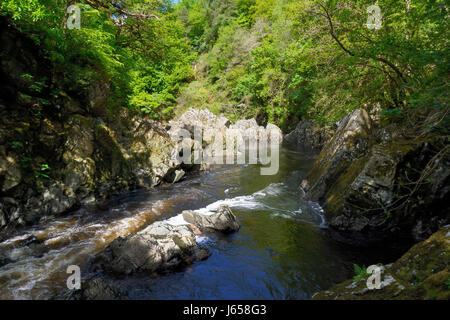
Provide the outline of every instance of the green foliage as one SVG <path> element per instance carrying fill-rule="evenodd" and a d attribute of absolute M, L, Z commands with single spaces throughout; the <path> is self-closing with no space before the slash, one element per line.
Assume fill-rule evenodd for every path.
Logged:
<path fill-rule="evenodd" d="M 10 17 L 18 27 L 39 45 L 43 52 L 52 63 L 56 74 L 65 81 L 61 84 L 67 91 L 78 92 L 89 89 L 95 82 L 104 81 L 111 83 L 112 95 L 109 101 L 148 113 L 154 118 L 164 118 L 169 117 L 175 101 L 175 97 L 182 85 L 193 77 L 192 64 L 195 58 L 185 37 L 183 28 L 169 1 L 149 0 L 134 0 L 112 5 L 110 0 L 95 1 L 78 1 L 81 12 L 81 29 L 70 29 L 65 26 L 67 2 L 62 0 L 5 0 L 0 3 L 0 14 Z M 30 81 L 27 98 L 36 97 L 40 105 L 51 105 L 51 101 L 44 94 L 47 84 L 41 81 L 34 81 L 33 75 L 25 74 L 21 78 Z M 158 15 L 158 19 L 146 17 L 149 13 Z"/>
<path fill-rule="evenodd" d="M 38 179 L 42 178 L 47 179 L 49 179 L 50 178 L 48 174 L 46 172 L 50 171 L 51 169 L 49 165 L 44 163 L 40 165 L 40 170 L 36 171 L 35 172 L 35 178 Z"/>
<path fill-rule="evenodd" d="M 12 148 L 15 149 L 23 148 L 23 146 L 24 146 L 22 142 L 18 141 L 12 141 L 11 144 Z"/>
<path fill-rule="evenodd" d="M 300 119 L 308 118 L 331 124 L 355 108 L 380 109 L 383 122 L 412 120 L 428 113 L 441 112 L 445 115 L 439 123 L 430 124 L 425 130 L 448 133 L 448 101 L 449 47 L 448 4 L 443 0 L 410 2 L 390 0 L 376 1 L 382 13 L 382 27 L 378 31 L 365 26 L 368 18 L 367 8 L 375 3 L 371 0 L 328 1 L 324 0 L 183 0 L 174 5 L 170 1 L 148 0 L 133 0 L 121 2 L 80 0 L 81 29 L 68 30 L 65 26 L 67 2 L 62 0 L 5 0 L 0 3 L 0 14 L 8 16 L 15 24 L 41 47 L 43 52 L 53 62 L 55 73 L 65 79 L 64 90 L 71 92 L 86 90 L 100 80 L 111 84 L 110 104 L 127 105 L 156 119 L 165 119 L 189 107 L 209 108 L 234 118 L 255 116 L 288 127 Z M 24 73 L 24 80 L 30 82 L 28 96 L 34 96 L 40 106 L 51 106 L 51 99 L 45 96 L 48 82 Z M 143 18 L 139 14 L 157 14 L 160 19 Z"/>
<path fill-rule="evenodd" d="M 382 28 L 378 31 L 366 27 L 368 16 L 366 10 L 374 1 L 270 0 L 235 0 L 219 4 L 214 1 L 182 1 L 178 9 L 191 41 L 199 48 L 201 40 L 209 43 L 203 47 L 199 62 L 200 76 L 208 81 L 203 87 L 212 93 L 215 109 L 228 110 L 228 114 L 239 114 L 244 117 L 256 115 L 262 111 L 266 120 L 285 125 L 301 118 L 310 118 L 329 123 L 333 123 L 352 110 L 358 108 L 381 109 L 381 116 L 384 122 L 400 121 L 409 118 L 420 110 L 448 110 L 448 95 L 447 76 L 449 72 L 447 40 L 449 33 L 446 4 L 443 0 L 412 3 L 408 7 L 406 2 L 390 0 L 378 1 L 382 16 Z M 204 35 L 209 33 L 214 33 L 213 42 Z M 179 107 L 185 109 L 187 104 Z M 218 13 L 212 15 L 211 10 Z"/>
<path fill-rule="evenodd" d="M 353 265 L 354 269 L 355 275 L 353 279 L 357 282 L 361 280 L 361 279 L 365 279 L 365 278 L 370 275 L 367 272 L 367 268 L 364 266 L 361 267 L 356 264 Z"/>

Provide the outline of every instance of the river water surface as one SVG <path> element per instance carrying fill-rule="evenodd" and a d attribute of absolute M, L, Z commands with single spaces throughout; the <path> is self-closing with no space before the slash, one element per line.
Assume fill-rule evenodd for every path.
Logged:
<path fill-rule="evenodd" d="M 368 253 L 341 245 L 329 239 L 324 218 L 319 205 L 304 201 L 298 187 L 314 160 L 314 155 L 298 151 L 282 149 L 280 156 L 280 170 L 276 176 L 261 176 L 259 165 L 222 166 L 205 172 L 191 174 L 175 185 L 163 185 L 151 190 L 137 190 L 113 199 L 102 210 L 84 208 L 29 228 L 20 230 L 0 244 L 0 255 L 7 258 L 0 267 L 0 299 L 48 299 L 66 288 L 67 270 L 68 265 L 78 265 L 83 268 L 90 257 L 101 250 L 114 239 L 142 229 L 154 221 L 171 218 L 185 210 L 229 204 L 242 226 L 239 232 L 228 236 L 208 235 L 201 240 L 213 254 L 208 260 L 195 263 L 185 270 L 155 279 L 140 275 L 122 280 L 122 289 L 127 291 L 130 298 L 139 299 L 307 299 L 314 293 L 353 276 L 353 263 L 367 264 L 379 262 L 372 251 Z"/>

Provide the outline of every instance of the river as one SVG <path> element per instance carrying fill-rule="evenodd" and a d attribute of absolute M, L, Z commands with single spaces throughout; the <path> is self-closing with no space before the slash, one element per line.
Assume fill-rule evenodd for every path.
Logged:
<path fill-rule="evenodd" d="M 152 222 L 173 217 L 183 210 L 228 204 L 238 218 L 241 228 L 237 233 L 230 235 L 209 234 L 201 240 L 213 254 L 208 260 L 195 263 L 183 271 L 156 278 L 149 278 L 144 275 L 132 276 L 121 280 L 121 286 L 132 299 L 307 299 L 314 293 L 353 276 L 353 263 L 368 265 L 386 260 L 385 256 L 392 256 L 389 252 L 364 251 L 337 243 L 329 238 L 325 221 L 319 205 L 304 201 L 298 187 L 316 157 L 313 153 L 283 148 L 280 153 L 280 169 L 277 175 L 261 177 L 259 165 L 220 166 L 206 172 L 191 173 L 179 183 L 172 185 L 166 184 L 150 190 L 136 190 L 112 199 L 100 209 L 83 208 L 32 227 L 21 229 L 0 243 L 0 254 L 7 258 L 9 262 L 0 267 L 0 299 L 49 299 L 66 288 L 67 270 L 68 265 L 85 266 L 88 259 L 116 238 L 143 229 Z"/>

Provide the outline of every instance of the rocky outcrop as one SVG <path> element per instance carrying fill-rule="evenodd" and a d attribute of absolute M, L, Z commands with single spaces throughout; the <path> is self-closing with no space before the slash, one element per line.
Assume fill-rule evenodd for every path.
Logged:
<path fill-rule="evenodd" d="M 100 253 L 95 257 L 91 263 L 90 270 L 96 272 L 101 272 L 106 274 L 115 276 L 126 275 L 139 272 L 144 272 L 147 274 L 154 274 L 167 272 L 196 261 L 206 259 L 211 253 L 204 247 L 197 244 L 195 230 L 192 225 L 181 225 L 175 226 L 163 221 L 154 223 L 145 229 L 135 234 L 122 238 L 117 238 L 112 242 Z"/>
<path fill-rule="evenodd" d="M 141 231 L 123 238 L 117 238 L 111 243 L 89 263 L 90 271 L 113 276 L 144 272 L 148 274 L 159 274 L 174 270 L 197 261 L 208 258 L 211 254 L 207 248 L 197 243 L 197 236 L 202 234 L 202 231 L 218 231 L 224 233 L 230 233 L 239 230 L 239 225 L 234 214 L 228 206 L 224 205 L 213 211 L 200 210 L 194 211 L 184 211 L 181 215 L 168 220 L 156 222 Z"/>
<path fill-rule="evenodd" d="M 39 54 L 39 49 L 32 41 L 8 24 L 5 18 L 0 17 L 0 37 L 4 51 L 0 59 L 0 230 L 38 222 L 43 217 L 57 215 L 84 204 L 92 204 L 124 191 L 141 187 L 152 187 L 164 182 L 172 183 L 180 180 L 185 173 L 178 155 L 177 147 L 162 125 L 121 107 L 112 108 L 108 102 L 109 84 L 101 80 L 89 87 L 69 87 L 50 68 L 51 63 Z"/>
<path fill-rule="evenodd" d="M 229 207 L 225 205 L 221 205 L 216 211 L 207 211 L 203 210 L 191 211 L 192 210 L 182 212 L 184 220 L 196 226 L 203 231 L 219 231 L 225 233 L 230 233 L 238 231 L 240 227 L 236 220 L 235 216 Z"/>
<path fill-rule="evenodd" d="M 442 226 L 449 222 L 448 205 L 444 199 L 449 195 L 450 155 L 448 145 L 448 138 L 428 136 L 427 138 L 407 139 L 398 135 L 387 135 L 387 138 L 378 137 L 368 114 L 362 110 L 356 110 L 340 122 L 336 133 L 329 143 L 323 149 L 308 175 L 301 185 L 306 193 L 305 199 L 322 203 L 330 228 L 335 231 L 340 239 L 361 244 L 393 238 L 411 239 L 418 241 L 425 239 Z"/>
<path fill-rule="evenodd" d="M 54 298 L 57 299 L 96 300 L 112 300 L 127 299 L 127 292 L 121 291 L 120 281 L 124 276 L 137 273 L 145 274 L 147 276 L 159 276 L 179 270 L 188 265 L 208 258 L 211 254 L 207 248 L 197 242 L 199 236 L 203 235 L 202 231 L 229 233 L 239 230 L 239 226 L 234 215 L 228 206 L 222 206 L 214 211 L 199 210 L 195 211 L 185 211 L 180 215 L 168 220 L 155 222 L 143 230 L 125 237 L 120 237 L 111 242 L 106 248 L 91 259 L 88 263 L 84 273 L 88 274 L 87 278 L 82 280 L 81 289 L 74 291 L 64 291 Z"/>
<path fill-rule="evenodd" d="M 446 226 L 433 235 L 427 240 L 415 245 L 393 264 L 385 265 L 378 265 L 381 270 L 380 284 L 379 289 L 370 290 L 367 285 L 368 276 L 349 280 L 335 286 L 325 291 L 319 293 L 313 296 L 313 300 L 426 300 L 450 300 L 450 226 Z"/>
<path fill-rule="evenodd" d="M 237 130 L 247 142 L 249 140 L 258 141 L 264 139 L 279 144 L 281 144 L 283 140 L 283 135 L 281 129 L 277 126 L 273 124 L 269 123 L 266 127 L 259 126 L 256 120 L 254 118 L 250 119 L 244 120 L 239 120 L 234 124 L 230 126 L 230 129 Z"/>
<path fill-rule="evenodd" d="M 289 144 L 293 145 L 297 147 L 303 147 L 319 151 L 324 147 L 324 145 L 330 141 L 334 134 L 334 130 L 330 126 L 323 127 L 311 121 L 303 121 L 298 124 L 296 128 L 284 137 L 284 140 Z"/>
<path fill-rule="evenodd" d="M 35 136 L 39 134 L 31 124 L 19 132 L 15 130 L 16 120 L 2 116 L 2 125 L 8 144 L 0 146 L 0 186 L 2 193 L 0 200 L 0 227 L 28 224 L 38 221 L 41 217 L 58 214 L 84 203 L 95 203 L 96 199 L 104 199 L 125 190 L 141 187 L 153 187 L 164 181 L 175 182 L 182 178 L 181 162 L 177 156 L 176 144 L 170 138 L 159 124 L 150 120 L 131 116 L 126 110 L 122 110 L 122 114 L 114 120 L 109 119 L 95 118 L 88 114 L 74 114 L 58 120 L 48 118 L 32 120 L 58 129 L 47 135 L 49 140 L 55 140 L 56 146 L 50 146 L 51 151 Z M 26 141 L 33 141 L 34 146 L 28 145 Z"/>
<path fill-rule="evenodd" d="M 226 134 L 228 130 L 235 130 L 240 133 L 245 140 L 254 139 L 257 141 L 261 138 L 266 138 L 277 137 L 277 143 L 281 143 L 283 139 L 282 130 L 274 124 L 269 124 L 265 127 L 259 126 L 255 119 L 239 120 L 234 124 L 223 115 L 217 116 L 206 109 L 189 109 L 181 116 L 177 120 L 171 121 L 170 120 L 168 129 L 171 136 L 177 136 L 179 129 L 184 129 L 191 133 L 191 137 L 194 138 L 194 129 L 196 128 L 202 132 L 209 131 L 213 135 L 220 134 L 225 141 Z M 203 138 L 204 147 L 214 142 L 213 138 L 206 134 Z"/>

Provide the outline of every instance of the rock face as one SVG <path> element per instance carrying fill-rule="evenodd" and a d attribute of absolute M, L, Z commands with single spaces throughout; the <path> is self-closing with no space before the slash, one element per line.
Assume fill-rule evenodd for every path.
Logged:
<path fill-rule="evenodd" d="M 219 231 L 225 233 L 230 233 L 238 231 L 240 227 L 236 220 L 235 216 L 229 207 L 225 205 L 221 205 L 215 212 L 188 211 L 183 211 L 182 215 L 183 215 L 184 220 L 196 226 L 201 230 L 206 231 Z"/>
<path fill-rule="evenodd" d="M 265 128 L 263 126 L 259 126 L 255 119 L 251 119 L 243 120 L 238 120 L 235 124 L 231 125 L 230 129 L 238 130 L 246 141 L 251 140 L 258 141 L 262 139 L 266 139 L 269 141 L 279 144 L 281 144 L 283 140 L 283 135 L 281 130 L 278 126 L 269 123 Z"/>
<path fill-rule="evenodd" d="M 380 241 L 391 238 L 412 238 L 417 241 L 425 239 L 442 226 L 449 222 L 449 206 L 444 199 L 449 195 L 450 157 L 447 138 L 434 137 L 407 139 L 397 135 L 391 135 L 385 139 L 377 137 L 371 120 L 365 111 L 356 110 L 340 122 L 336 134 L 323 149 L 307 176 L 307 180 L 301 184 L 306 193 L 306 199 L 322 203 L 330 228 L 339 232 L 341 239 L 358 243 Z"/>
<path fill-rule="evenodd" d="M 359 280 L 351 279 L 313 296 L 313 300 L 332 300 L 330 299 L 356 300 L 450 300 L 450 226 L 446 226 L 433 235 L 428 239 L 414 246 L 398 260 L 394 263 L 386 266 L 380 265 L 382 271 L 381 276 L 380 289 L 369 290 L 367 286 L 367 276 Z"/>
<path fill-rule="evenodd" d="M 325 144 L 329 142 L 333 136 L 334 130 L 330 127 L 323 127 L 310 121 L 304 121 L 300 122 L 294 130 L 288 134 L 284 138 L 286 142 L 292 145 L 304 147 L 319 151 L 323 148 Z"/>
<path fill-rule="evenodd" d="M 200 110 L 196 109 L 189 109 L 179 119 L 170 122 L 170 128 L 169 132 L 172 136 L 177 134 L 179 129 L 184 129 L 190 132 L 192 137 L 194 136 L 194 128 L 196 127 L 203 130 L 203 131 L 208 130 L 215 134 L 221 134 L 224 138 L 228 129 L 235 130 L 241 134 L 243 138 L 247 140 L 253 137 L 256 141 L 259 139 L 267 136 L 270 140 L 271 132 L 274 132 L 273 136 L 277 135 L 277 143 L 281 143 L 283 139 L 282 130 L 274 124 L 269 124 L 265 127 L 259 126 L 255 119 L 239 120 L 234 124 L 231 124 L 231 121 L 224 116 L 217 116 L 205 109 Z M 204 144 L 208 145 L 214 141 L 204 136 Z"/>
<path fill-rule="evenodd" d="M 218 117 L 208 110 L 206 109 L 194 109 L 190 108 L 177 119 L 169 122 L 170 126 L 176 128 L 182 128 L 194 133 L 193 130 L 195 126 L 200 127 L 204 129 L 210 128 L 211 129 L 219 129 L 221 130 L 230 127 L 231 121 L 222 115 Z"/>
<path fill-rule="evenodd" d="M 228 206 L 220 206 L 217 210 L 212 212 L 190 211 L 183 211 L 182 215 L 184 223 L 174 223 L 170 220 L 156 222 L 141 231 L 123 238 L 117 238 L 111 243 L 89 263 L 89 269 L 94 272 L 99 272 L 110 275 L 125 275 L 140 272 L 151 274 L 164 273 L 209 257 L 210 253 L 207 248 L 196 243 L 196 235 L 202 234 L 200 230 L 207 231 L 217 231 L 225 233 L 230 233 L 239 230 L 239 225 L 234 214 Z"/>
<path fill-rule="evenodd" d="M 162 182 L 175 182 L 182 178 L 185 172 L 179 159 L 176 144 L 170 137 L 162 125 L 143 116 L 138 116 L 126 109 L 118 107 L 112 110 L 108 102 L 109 84 L 101 81 L 90 87 L 61 87 L 62 80 L 51 71 L 51 63 L 39 54 L 39 49 L 32 41 L 10 26 L 4 17 L 0 17 L 0 37 L 4 51 L 0 59 L 0 231 L 17 226 L 36 223 L 45 216 L 54 216 L 83 204 L 92 204 L 124 191 L 141 187 L 153 187 Z M 38 94 L 29 88 L 38 83 L 42 88 Z"/>
<path fill-rule="evenodd" d="M 128 299 L 127 292 L 121 292 L 120 280 L 125 276 L 137 273 L 153 276 L 162 275 L 182 268 L 197 261 L 207 259 L 211 254 L 207 248 L 197 243 L 197 236 L 202 234 L 201 230 L 208 231 L 215 231 L 226 233 L 237 231 L 239 226 L 234 215 L 228 206 L 222 206 L 213 212 L 184 211 L 181 215 L 168 220 L 156 222 L 139 232 L 124 237 L 120 237 L 111 242 L 106 248 L 91 259 L 88 263 L 86 273 L 90 276 L 82 281 L 81 289 L 76 291 L 64 291 L 54 299 L 97 300 L 109 300 Z"/>
<path fill-rule="evenodd" d="M 177 158 L 176 146 L 160 125 L 150 120 L 130 116 L 126 110 L 122 110 L 121 116 L 110 122 L 88 115 L 75 114 L 59 120 L 44 119 L 32 120 L 40 123 L 44 122 L 56 128 L 60 127 L 62 131 L 55 131 L 51 137 L 56 143 L 49 152 L 44 145 L 39 149 L 32 148 L 21 141 L 40 141 L 33 136 L 37 133 L 31 125 L 20 132 L 14 130 L 15 120 L 2 115 L 1 123 L 8 141 L 16 141 L 21 143 L 21 147 L 15 148 L 10 144 L 0 146 L 0 187 L 3 191 L 0 200 L 0 227 L 28 224 L 36 222 L 43 216 L 59 214 L 76 206 L 97 199 L 101 200 L 123 191 L 140 187 L 153 187 L 164 181 L 175 182 L 182 178 L 184 172 L 181 168 L 181 161 Z M 49 168 L 42 172 L 44 165 Z"/>
<path fill-rule="evenodd" d="M 191 263 L 198 260 L 202 260 L 208 258 L 210 253 L 206 248 L 197 244 L 194 229 L 189 225 L 181 225 L 177 226 L 171 225 L 166 222 L 155 222 L 145 229 L 135 234 L 130 235 L 124 238 L 117 238 L 112 242 L 100 253 L 95 257 L 91 263 L 90 269 L 95 272 L 99 271 L 111 275 L 126 275 L 138 272 L 143 272 L 150 274 L 163 273 Z"/>

